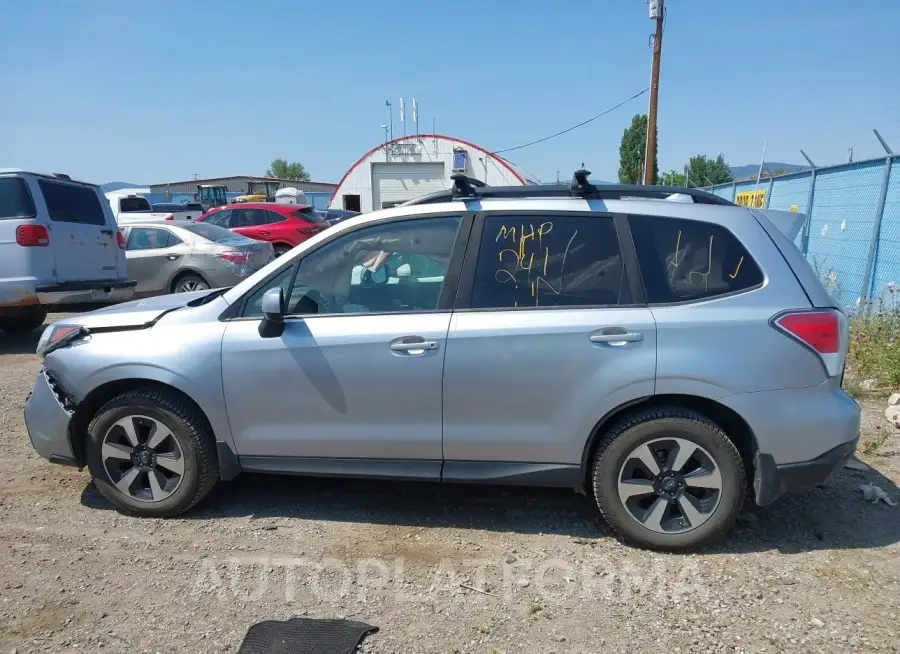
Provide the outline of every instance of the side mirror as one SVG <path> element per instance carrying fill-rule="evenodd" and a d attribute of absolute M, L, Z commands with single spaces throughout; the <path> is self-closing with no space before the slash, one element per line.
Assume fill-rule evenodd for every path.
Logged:
<path fill-rule="evenodd" d="M 258 330 L 261 337 L 268 338 L 280 336 L 284 330 L 284 317 L 286 312 L 284 295 L 283 291 L 280 287 L 267 290 L 262 298 L 261 306 L 263 314 L 263 318 L 260 322 Z"/>

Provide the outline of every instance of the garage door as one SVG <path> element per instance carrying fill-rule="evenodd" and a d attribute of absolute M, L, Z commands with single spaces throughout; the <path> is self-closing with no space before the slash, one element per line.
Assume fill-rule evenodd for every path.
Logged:
<path fill-rule="evenodd" d="M 373 163 L 372 171 L 373 177 L 373 209 L 388 208 L 433 192 L 440 191 L 446 188 L 443 163 Z"/>

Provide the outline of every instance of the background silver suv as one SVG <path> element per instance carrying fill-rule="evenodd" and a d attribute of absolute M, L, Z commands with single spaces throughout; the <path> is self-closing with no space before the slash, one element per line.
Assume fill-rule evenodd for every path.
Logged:
<path fill-rule="evenodd" d="M 38 347 L 46 359 L 26 406 L 26 422 L 35 450 L 52 461 L 89 467 L 98 489 L 119 509 L 144 516 L 173 516 L 193 507 L 222 479 L 231 479 L 240 471 L 559 486 L 592 492 L 604 517 L 620 535 L 643 546 L 676 551 L 704 544 L 733 525 L 751 478 L 758 504 L 769 504 L 784 492 L 823 483 L 852 455 L 858 435 L 859 409 L 839 387 L 849 338 L 846 319 L 791 241 L 804 216 L 742 208 L 702 192 L 652 187 L 592 187 L 581 170 L 570 187 L 473 188 L 465 178 L 456 178 L 454 190 L 355 218 L 323 232 L 228 291 L 175 295 L 123 305 L 66 320 L 47 329 Z"/>

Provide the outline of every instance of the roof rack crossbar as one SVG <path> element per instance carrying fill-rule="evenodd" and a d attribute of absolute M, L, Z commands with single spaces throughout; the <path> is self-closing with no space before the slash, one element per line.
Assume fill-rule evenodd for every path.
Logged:
<path fill-rule="evenodd" d="M 690 196 L 696 204 L 705 204 L 735 206 L 734 203 L 724 198 L 699 189 L 667 186 L 633 185 L 588 185 L 590 189 L 580 189 L 577 193 L 573 191 L 573 184 L 560 184 L 558 185 L 490 186 L 475 186 L 467 190 L 465 195 L 458 195 L 452 190 L 440 191 L 405 202 L 402 206 L 408 206 L 449 202 L 456 200 L 504 199 L 525 198 L 551 198 L 582 197 L 589 199 L 616 200 L 621 199 L 664 199 L 673 194 Z"/>

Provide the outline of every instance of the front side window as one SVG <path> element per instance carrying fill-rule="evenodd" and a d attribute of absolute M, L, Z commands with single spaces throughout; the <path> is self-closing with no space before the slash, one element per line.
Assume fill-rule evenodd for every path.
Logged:
<path fill-rule="evenodd" d="M 106 218 L 97 191 L 91 187 L 40 179 L 38 183 L 44 198 L 48 211 L 51 221 L 101 226 L 106 225 Z"/>
<path fill-rule="evenodd" d="M 229 229 L 232 212 L 232 210 L 222 210 L 220 211 L 214 212 L 207 216 L 202 222 L 213 225 Z"/>
<path fill-rule="evenodd" d="M 151 228 L 133 227 L 130 231 L 126 246 L 126 250 L 131 251 L 160 249 L 174 246 L 181 242 L 178 238 L 167 230 L 156 228 Z"/>
<path fill-rule="evenodd" d="M 286 293 L 288 314 L 297 315 L 430 311 L 438 308 L 447 268 L 455 245 L 461 217 L 456 216 L 410 220 L 361 228 L 327 243 L 305 256 L 300 262 L 290 291 Z M 263 289 L 258 289 L 247 301 L 243 316 L 260 317 L 261 298 L 267 288 L 279 286 L 283 289 L 286 270 Z"/>
<path fill-rule="evenodd" d="M 626 305 L 632 302 L 614 221 L 610 216 L 578 216 L 574 215 L 536 216 L 493 215 L 486 217 L 476 269 L 471 306 L 480 309 L 509 309 L 531 307 L 559 308 Z"/>
<path fill-rule="evenodd" d="M 727 229 L 719 225 L 698 221 L 650 216 L 630 216 L 628 220 L 634 240 L 649 303 L 668 303 L 694 301 L 754 288 L 762 283 L 764 274 L 739 240 Z"/>
<path fill-rule="evenodd" d="M 0 219 L 11 218 L 30 218 L 35 216 L 35 207 L 27 187 L 25 180 L 19 177 L 0 178 Z"/>

